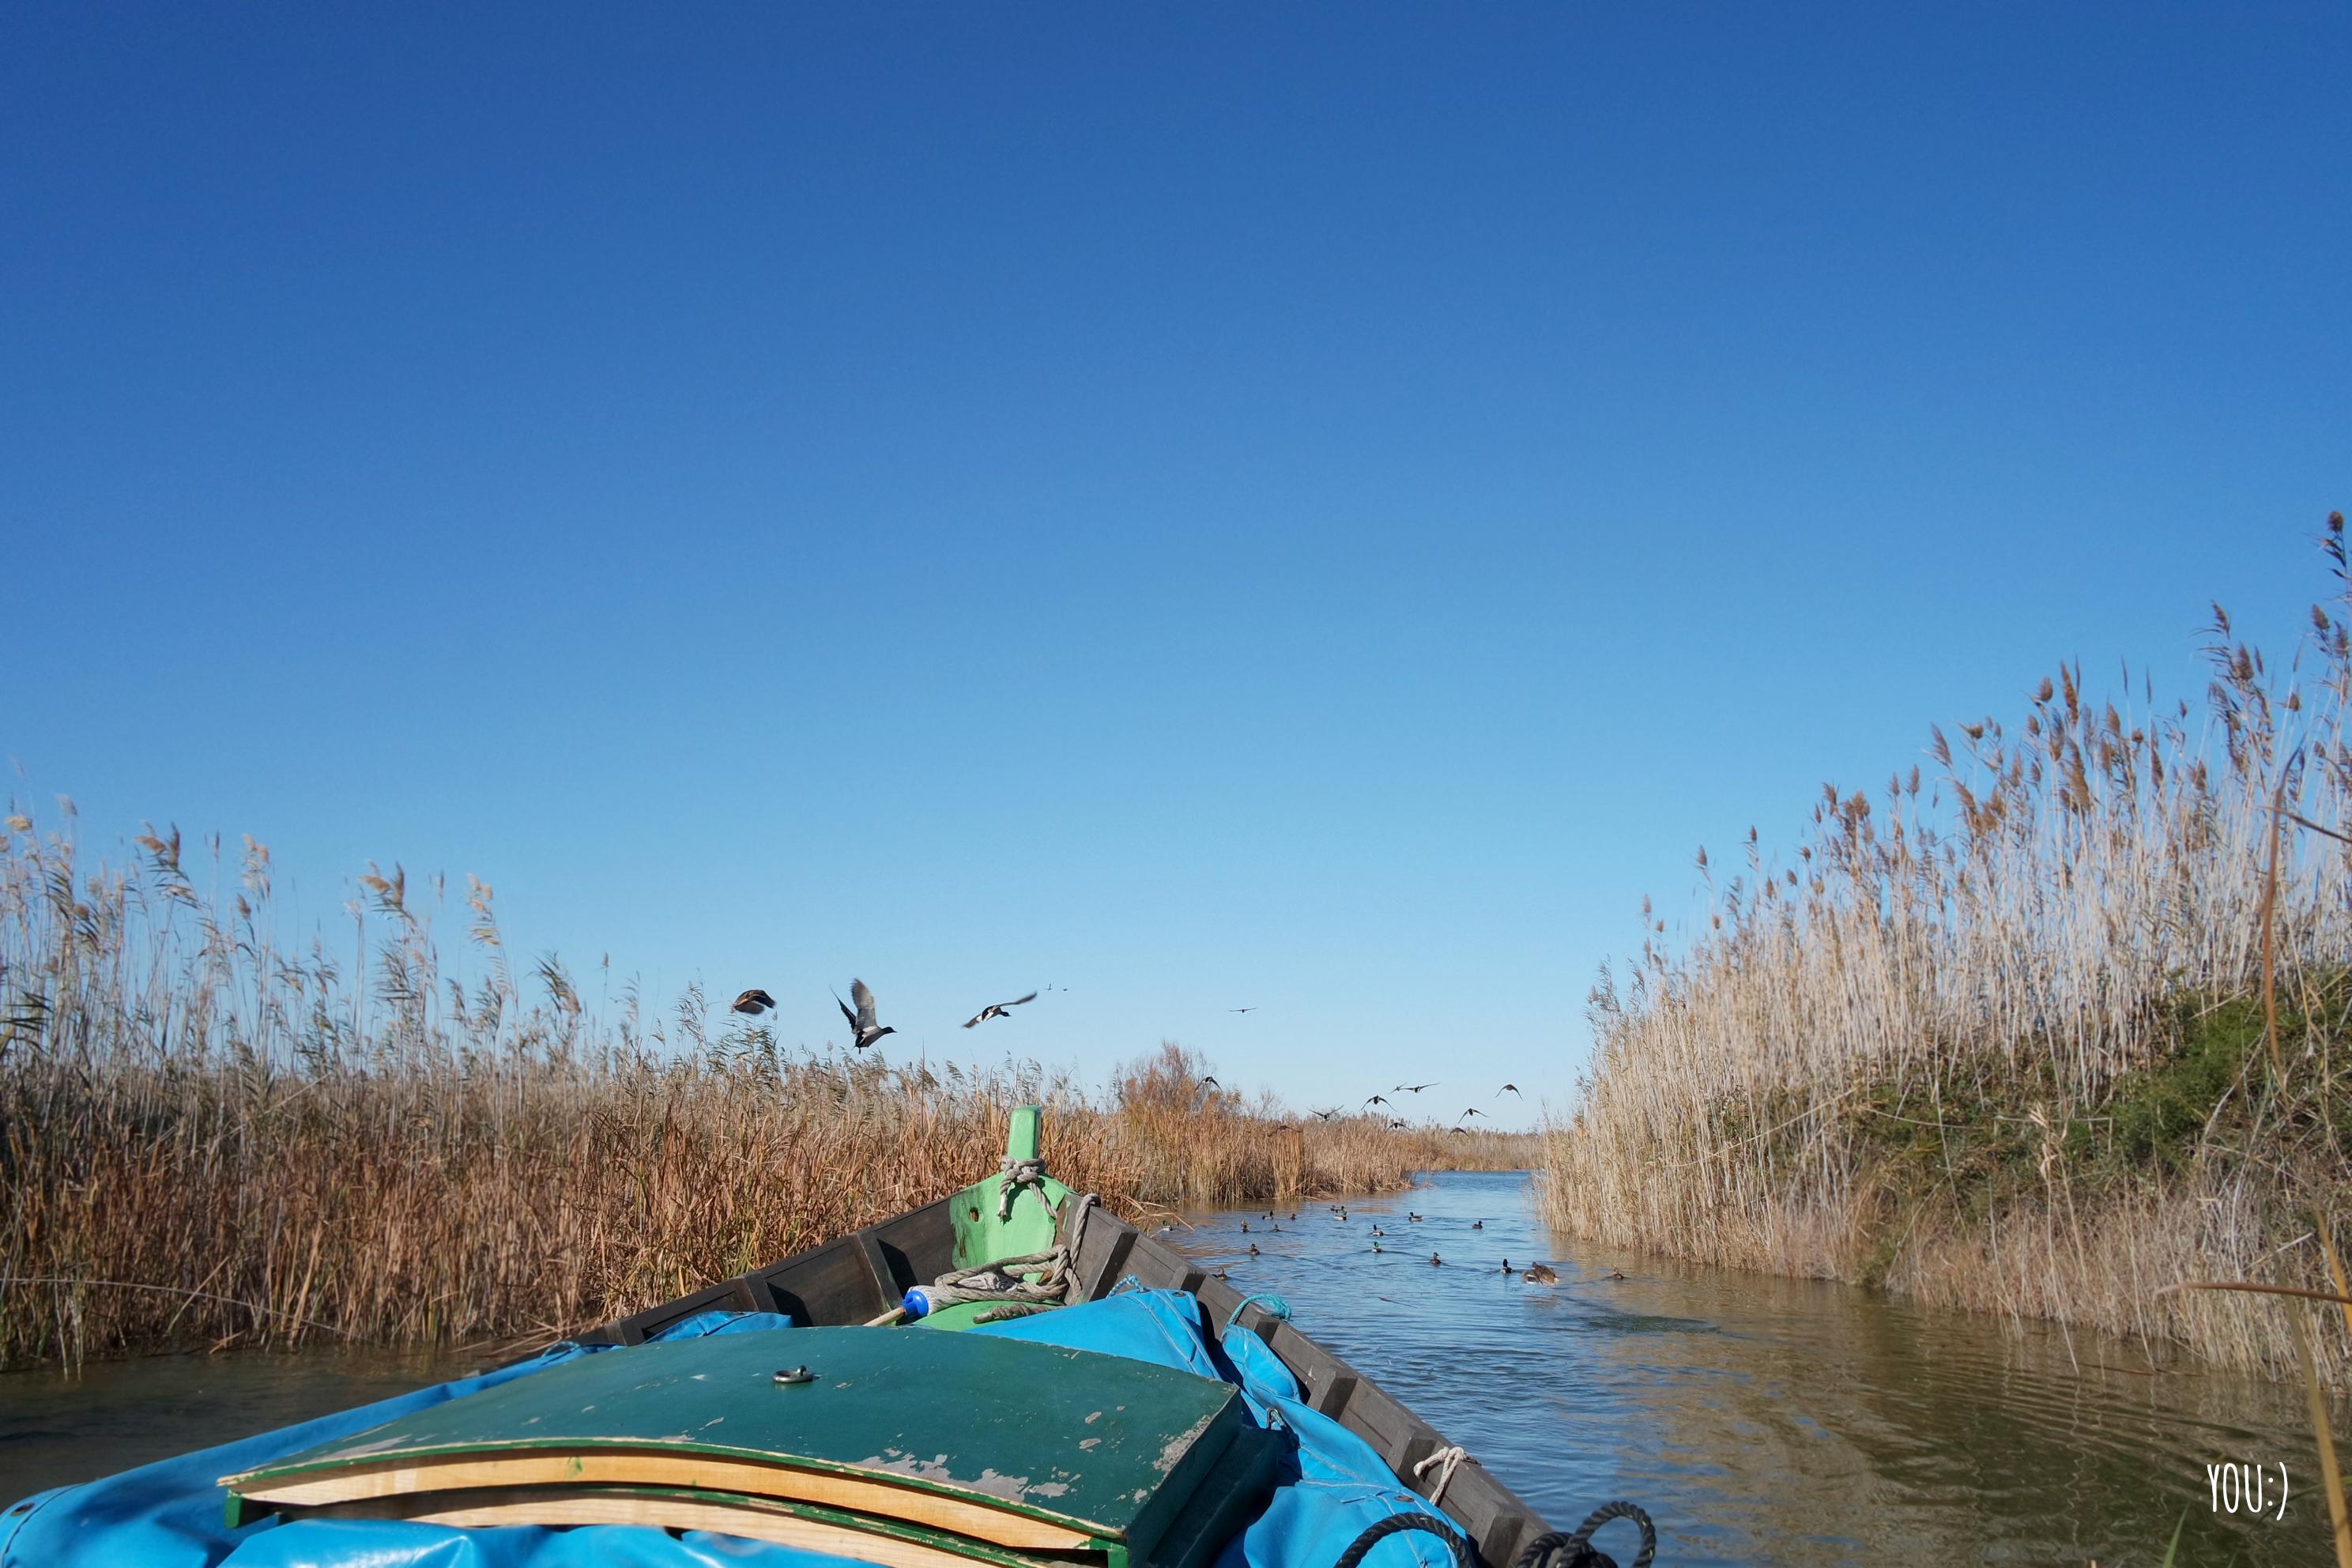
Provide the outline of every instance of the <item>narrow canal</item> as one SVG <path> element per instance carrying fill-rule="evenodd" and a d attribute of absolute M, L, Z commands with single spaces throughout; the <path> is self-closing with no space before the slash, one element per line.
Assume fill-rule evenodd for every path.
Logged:
<path fill-rule="evenodd" d="M 1446 1173 L 1404 1195 L 1350 1203 L 1344 1223 L 1317 1201 L 1268 1224 L 1263 1213 L 1197 1215 L 1168 1237 L 1251 1289 L 1281 1292 L 1303 1327 L 1394 1390 L 1563 1528 L 1608 1498 L 1640 1501 L 1660 1522 L 1664 1568 L 1983 1563 L 2155 1568 L 2183 1518 L 2179 1568 L 2322 1564 L 2331 1560 L 2313 1443 L 2299 1393 L 2226 1374 L 2150 1373 L 2134 1349 L 2105 1339 L 1915 1308 L 1847 1287 L 1704 1269 L 1582 1247 L 1549 1234 L 1534 1216 L 1524 1175 Z M 473 1370 L 473 1363 L 406 1354 L 177 1356 L 0 1377 L 0 1501 L 304 1418 Z M 2284 1521 L 2213 1511 L 2206 1466 L 2225 1460 L 2287 1467 L 2292 1489 Z M 1517 1268 L 1549 1260 L 1560 1282 L 1545 1288 L 1500 1272 L 1505 1257 Z"/>
<path fill-rule="evenodd" d="M 1852 1287 L 1708 1269 L 1580 1246 L 1548 1231 L 1535 1216 L 1525 1174 L 1444 1173 L 1407 1194 L 1350 1203 L 1343 1223 L 1318 1201 L 1267 1223 L 1263 1213 L 1198 1215 L 1166 1238 L 1225 1268 L 1237 1287 L 1283 1294 L 1299 1325 L 1373 1376 L 1492 1468 L 1560 1529 L 1611 1498 L 1641 1502 L 1660 1524 L 1659 1563 L 1674 1568 L 1976 1563 L 2157 1565 L 2182 1520 L 2179 1568 L 2331 1563 L 2315 1446 L 2301 1392 L 2213 1373 L 2149 1373 L 2140 1352 L 2103 1337 L 1908 1306 Z M 2207 1464 L 2251 1462 L 2287 1468 L 2291 1488 L 2284 1521 L 2213 1511 Z M 1516 1268 L 1549 1260 L 1560 1282 L 1547 1288 L 1500 1272 L 1506 1257 Z M 1613 1523 L 1601 1542 L 1625 1562 L 1633 1533 Z"/>

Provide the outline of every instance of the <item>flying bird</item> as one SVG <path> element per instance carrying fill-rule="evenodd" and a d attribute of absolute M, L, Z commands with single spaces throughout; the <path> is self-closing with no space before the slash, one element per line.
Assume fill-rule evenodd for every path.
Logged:
<path fill-rule="evenodd" d="M 1428 1088 L 1435 1086 L 1433 1082 L 1416 1085 L 1402 1085 L 1396 1086 L 1392 1092 L 1410 1092 L 1418 1093 Z"/>
<path fill-rule="evenodd" d="M 1366 1100 L 1363 1103 L 1368 1106 L 1373 1104 L 1385 1104 L 1390 1103 L 1384 1096 L 1376 1093 Z"/>
<path fill-rule="evenodd" d="M 1402 1119 L 1389 1121 L 1388 1124 L 1389 1130 L 1402 1130 L 1408 1127 L 1408 1122 Z"/>
<path fill-rule="evenodd" d="M 1327 1122 L 1338 1113 L 1336 1110 L 1314 1111 L 1314 1113 L 1318 1120 Z"/>
<path fill-rule="evenodd" d="M 1474 1107 L 1466 1109 L 1464 1114 L 1465 1122 L 1469 1118 L 1481 1116 L 1485 1114 Z"/>
<path fill-rule="evenodd" d="M 877 1043 L 883 1037 L 896 1032 L 895 1027 L 879 1026 L 877 1019 L 876 1000 L 872 992 L 861 979 L 853 979 L 851 994 L 856 1005 L 855 1011 L 835 994 L 836 1003 L 853 1032 L 853 1045 L 861 1050 Z"/>
<path fill-rule="evenodd" d="M 1202 1087 L 1222 1087 L 1217 1079 L 1212 1075 L 1205 1075 L 1196 1082 L 1196 1089 Z"/>
<path fill-rule="evenodd" d="M 1229 1009 L 1232 1013 L 1242 1014 L 1258 1010 L 1255 1005 L 1251 1006 L 1238 1007 Z"/>
<path fill-rule="evenodd" d="M 754 987 L 741 992 L 730 1005 L 730 1011 L 755 1016 L 775 1007 L 774 998 L 763 989 Z"/>
<path fill-rule="evenodd" d="M 1515 1084 L 1506 1083 L 1496 1093 L 1507 1091 L 1524 1098 L 1523 1094 Z"/>
<path fill-rule="evenodd" d="M 1026 995 L 1010 1002 L 990 1004 L 961 1026 L 966 1028 L 971 1028 L 990 1019 L 1007 1016 L 1008 1009 L 1035 1000 L 1040 993 L 1034 991 Z"/>

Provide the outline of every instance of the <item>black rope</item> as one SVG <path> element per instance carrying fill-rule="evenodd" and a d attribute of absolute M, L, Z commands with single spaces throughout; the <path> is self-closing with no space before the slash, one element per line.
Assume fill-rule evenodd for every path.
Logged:
<path fill-rule="evenodd" d="M 1521 1552 L 1514 1568 L 1617 1568 L 1614 1560 L 1590 1542 L 1593 1533 L 1609 1521 L 1622 1518 L 1633 1521 L 1641 1531 L 1641 1548 L 1629 1568 L 1650 1568 L 1656 1546 L 1656 1531 L 1646 1511 L 1630 1501 L 1613 1500 L 1595 1510 L 1573 1533 L 1549 1532 L 1535 1539 Z"/>
<path fill-rule="evenodd" d="M 1415 1511 L 1394 1513 L 1379 1521 L 1362 1531 L 1339 1558 L 1333 1568 L 1357 1568 L 1368 1552 L 1378 1542 L 1392 1534 L 1409 1531 L 1424 1531 L 1443 1538 L 1451 1553 L 1456 1568 L 1474 1568 L 1467 1541 L 1435 1515 Z"/>

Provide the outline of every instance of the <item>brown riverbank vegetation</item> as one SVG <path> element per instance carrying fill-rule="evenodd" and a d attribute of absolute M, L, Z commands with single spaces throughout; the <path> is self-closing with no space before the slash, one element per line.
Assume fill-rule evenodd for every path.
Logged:
<path fill-rule="evenodd" d="M 2352 831 L 2352 626 L 2339 518 L 2324 541 L 2337 579 L 2284 668 L 2241 639 L 2217 606 L 2208 641 L 2212 681 L 2202 703 L 2162 702 L 2127 670 L 2112 700 L 2093 695 L 2079 665 L 2060 668 L 2018 715 L 1931 731 L 1927 758 L 1869 792 L 1825 787 L 1792 861 L 1769 860 L 1753 831 L 1737 869 L 1699 852 L 1709 904 L 1694 938 L 1671 947 L 1647 906 L 1642 954 L 1593 988 L 1594 1060 L 1577 1113 L 1548 1137 L 1544 1201 L 1555 1224 L 1591 1237 L 1719 1264 L 1864 1281 L 1937 1303 L 2082 1323 L 2137 1336 L 2159 1357 L 2179 1351 L 2284 1377 L 2296 1373 L 2277 1300 L 2171 1288 L 2200 1279 L 2334 1289 L 2318 1235 L 2352 1215 L 2352 849 L 2325 830 Z M 2344 1381 L 2346 1336 L 2321 1321 L 2330 1375 Z M 2275 973 L 2276 1047 L 2265 1028 L 2265 942 Z"/>
<path fill-rule="evenodd" d="M 646 1306 L 925 1202 L 996 1168 L 1011 1107 L 1043 1101 L 1052 1171 L 1127 1215 L 1399 1188 L 1422 1168 L 1529 1164 L 1530 1141 L 1391 1129 L 1376 1118 L 1299 1119 L 1199 1082 L 1208 1064 L 1171 1046 L 1142 1058 L 1099 1091 L 1029 1063 L 983 1067 L 786 1047 L 762 1026 L 710 1007 L 695 988 L 655 1018 L 625 986 L 616 1007 L 597 1010 L 555 959 L 510 966 L 487 886 L 460 894 L 471 972 L 446 965 L 426 913 L 440 899 L 395 870 L 362 878 L 355 941 L 278 944 L 266 848 L 200 851 L 203 890 L 175 832 L 149 830 L 123 865 L 86 864 L 70 836 L 13 815 L 0 854 L 0 1363 L 14 1365 L 163 1348 L 332 1342 L 474 1344 L 553 1337 Z"/>

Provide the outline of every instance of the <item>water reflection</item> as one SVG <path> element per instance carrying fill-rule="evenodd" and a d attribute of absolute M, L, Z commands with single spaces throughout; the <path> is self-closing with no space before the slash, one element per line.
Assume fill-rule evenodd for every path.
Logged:
<path fill-rule="evenodd" d="M 1579 1246 L 1537 1225 L 1520 1175 L 1448 1173 L 1402 1199 L 1353 1202 L 1343 1223 L 1318 1204 L 1269 1223 L 1260 1214 L 1208 1215 L 1171 1237 L 1252 1289 L 1281 1291 L 1307 1329 L 1407 1400 L 1562 1526 L 1607 1498 L 1632 1497 L 1658 1519 L 1662 1564 L 1727 1565 L 1946 1563 L 2156 1564 L 2186 1510 L 2181 1564 L 2318 1564 L 2330 1559 L 2315 1450 L 2299 1393 L 2232 1376 L 2149 1369 L 2143 1352 L 2111 1340 L 1912 1307 L 1843 1286 L 1705 1269 Z M 2226 1458 L 2286 1463 L 2297 1487 L 2284 1523 L 2211 1515 L 2205 1465 Z M 1555 1262 L 1559 1286 L 1533 1286 L 1499 1271 L 1502 1259 Z"/>

